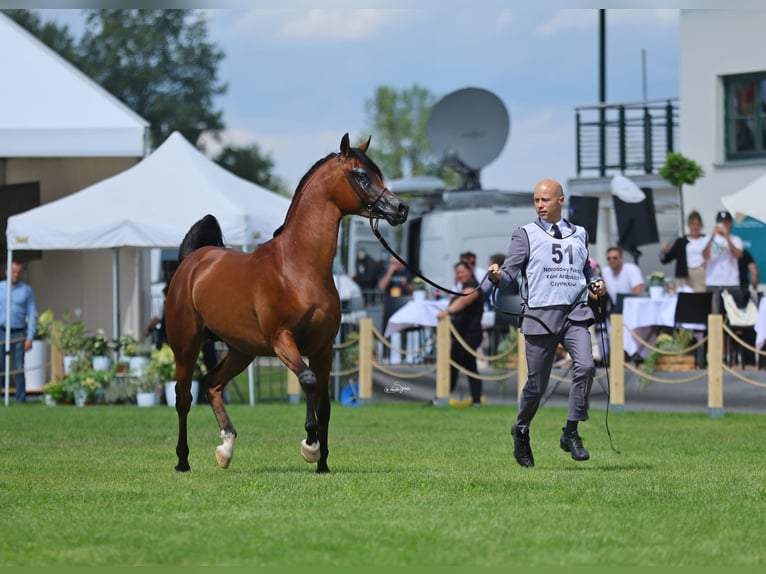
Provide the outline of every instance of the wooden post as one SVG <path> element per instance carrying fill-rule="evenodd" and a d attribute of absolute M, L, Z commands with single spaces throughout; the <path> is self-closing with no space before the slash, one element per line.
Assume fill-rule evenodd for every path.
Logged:
<path fill-rule="evenodd" d="M 525 342 L 525 338 L 519 329 L 517 341 L 518 364 L 517 385 L 517 402 L 520 403 L 523 389 L 527 381 L 528 375 L 528 366 L 526 358 Z"/>
<path fill-rule="evenodd" d="M 610 337 L 610 361 L 609 366 L 610 370 L 611 388 L 609 391 L 609 401 L 613 412 L 620 412 L 624 411 L 625 393 L 624 377 L 625 378 L 623 331 L 623 316 L 620 314 L 611 314 L 610 319 L 611 330 Z"/>
<path fill-rule="evenodd" d="M 365 317 L 360 320 L 360 334 L 358 343 L 359 351 L 359 403 L 364 404 L 369 403 L 372 399 L 373 378 L 372 373 L 373 339 L 373 332 L 372 328 L 373 322 L 371 317 Z"/>
<path fill-rule="evenodd" d="M 449 403 L 450 387 L 450 348 L 451 344 L 450 337 L 450 320 L 448 316 L 440 319 L 437 325 L 437 342 L 436 365 L 436 392 L 437 406 L 447 406 Z"/>
<path fill-rule="evenodd" d="M 300 395 L 301 391 L 299 382 L 297 376 L 289 369 L 287 369 L 287 387 L 289 403 L 292 404 L 296 404 L 300 403 L 301 399 Z"/>
<path fill-rule="evenodd" d="M 708 316 L 708 401 L 709 415 L 713 418 L 719 418 L 723 416 L 723 323 L 721 314 L 712 314 Z"/>

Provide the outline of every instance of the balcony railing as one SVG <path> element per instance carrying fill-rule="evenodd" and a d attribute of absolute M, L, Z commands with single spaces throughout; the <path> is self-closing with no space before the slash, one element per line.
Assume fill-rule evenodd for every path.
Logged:
<path fill-rule="evenodd" d="M 576 138 L 577 142 L 576 159 L 577 177 L 603 177 L 609 174 L 655 174 L 665 163 L 667 153 L 678 149 L 678 98 L 664 98 L 631 102 L 589 105 L 575 108 L 576 116 Z"/>

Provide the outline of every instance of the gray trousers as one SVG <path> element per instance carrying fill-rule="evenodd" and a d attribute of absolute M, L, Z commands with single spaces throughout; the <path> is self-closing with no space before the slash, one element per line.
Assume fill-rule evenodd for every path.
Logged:
<path fill-rule="evenodd" d="M 567 420 L 580 421 L 588 420 L 588 399 L 595 373 L 591 339 L 586 322 L 567 322 L 560 335 L 527 335 L 525 339 L 528 368 L 528 378 L 522 392 L 516 424 L 521 430 L 526 430 L 535 416 L 548 385 L 557 347 L 560 342 L 572 358 L 572 379 L 569 395 Z"/>

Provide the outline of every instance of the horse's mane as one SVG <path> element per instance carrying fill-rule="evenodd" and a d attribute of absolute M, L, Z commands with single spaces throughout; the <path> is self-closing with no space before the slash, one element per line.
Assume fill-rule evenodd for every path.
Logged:
<path fill-rule="evenodd" d="M 337 157 L 338 153 L 336 152 L 331 152 L 326 156 L 318 160 L 304 175 L 301 179 L 296 188 L 286 214 L 285 221 L 286 222 L 294 205 L 297 201 L 306 183 L 313 173 L 323 164 L 328 160 L 332 158 Z M 273 237 L 275 237 L 281 233 L 284 229 L 286 223 L 282 223 L 273 233 Z"/>
<path fill-rule="evenodd" d="M 336 157 L 340 154 L 337 152 L 332 152 L 315 163 L 303 176 L 297 186 L 293 196 L 292 200 L 285 217 L 285 222 L 274 231 L 273 236 L 274 238 L 283 231 L 287 220 L 293 207 L 299 199 L 302 191 L 305 187 L 308 180 L 315 171 L 328 160 Z M 350 152 L 359 160 L 372 169 L 382 177 L 382 174 L 379 168 L 368 156 L 357 148 L 350 148 Z"/>

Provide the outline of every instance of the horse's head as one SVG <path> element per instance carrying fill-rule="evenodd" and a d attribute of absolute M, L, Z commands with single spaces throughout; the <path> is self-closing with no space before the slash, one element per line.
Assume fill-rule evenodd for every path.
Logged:
<path fill-rule="evenodd" d="M 409 207 L 397 196 L 386 188 L 381 171 L 378 167 L 366 154 L 371 137 L 357 149 L 350 146 L 348 132 L 342 138 L 338 158 L 339 164 L 350 186 L 360 201 L 360 205 L 356 213 L 371 218 L 382 217 L 392 225 L 396 225 L 406 222 Z"/>

